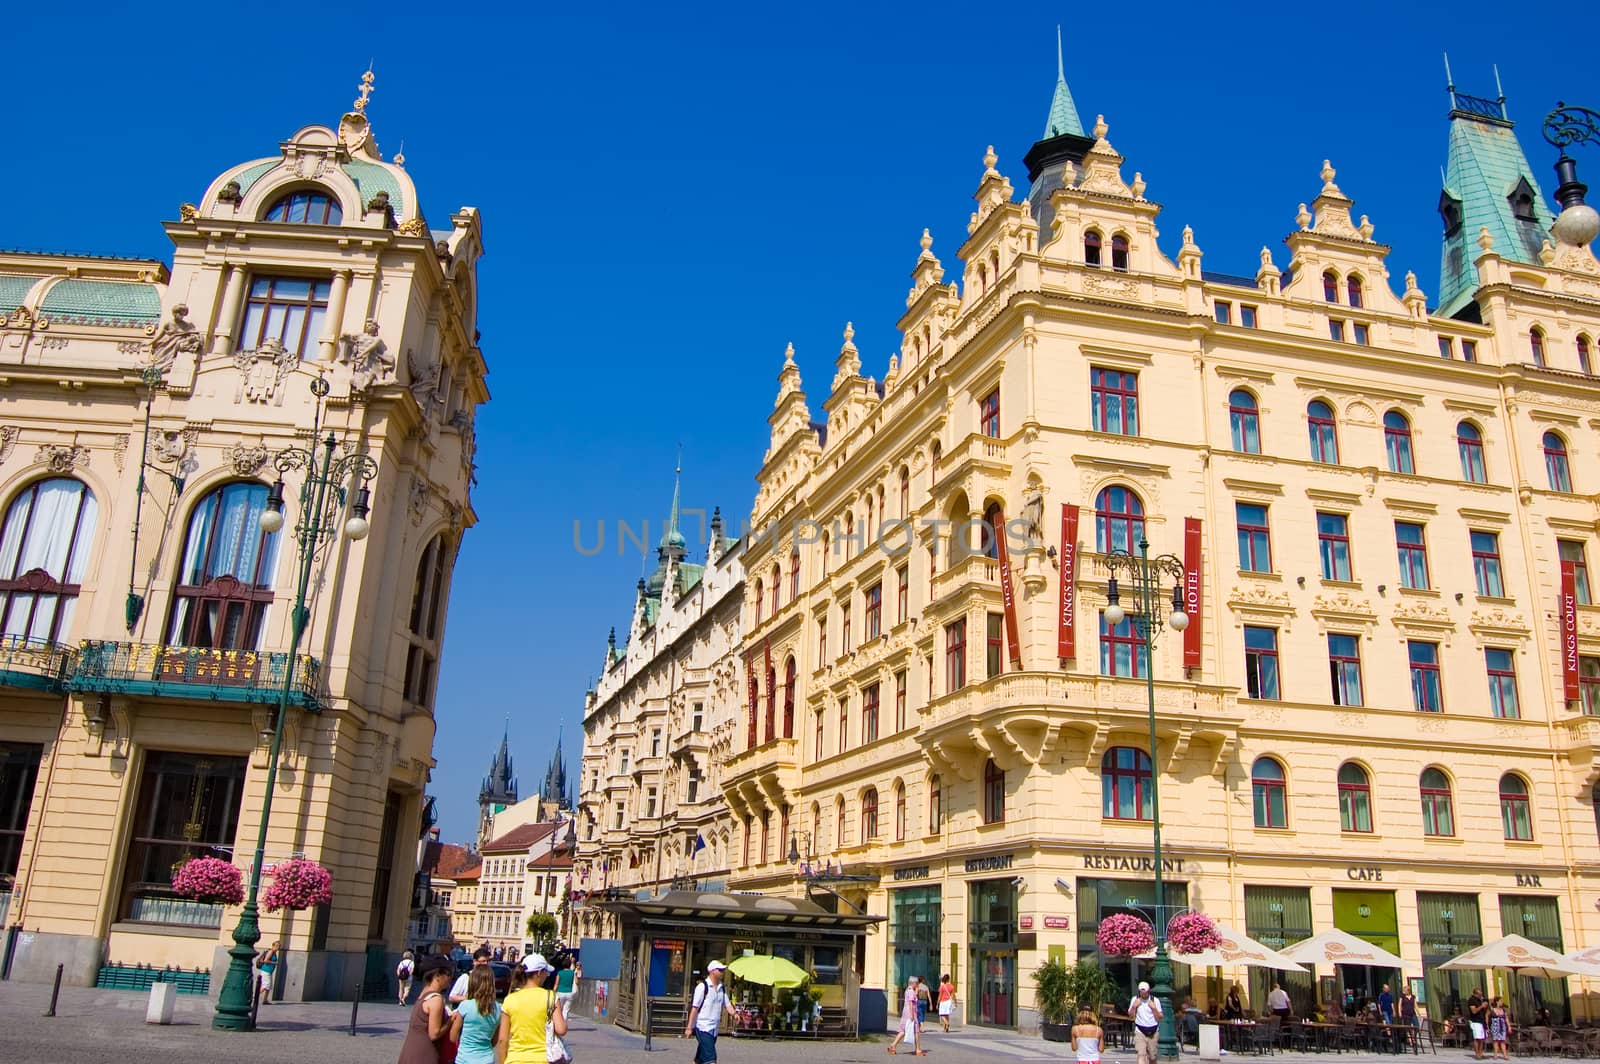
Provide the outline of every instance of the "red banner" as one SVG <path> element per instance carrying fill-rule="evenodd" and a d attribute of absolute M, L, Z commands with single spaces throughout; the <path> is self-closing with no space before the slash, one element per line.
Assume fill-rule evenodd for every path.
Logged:
<path fill-rule="evenodd" d="M 767 688 L 767 706 L 765 718 L 765 739 L 769 742 L 775 739 L 777 687 L 770 650 L 770 637 L 764 640 L 765 677 Z"/>
<path fill-rule="evenodd" d="M 1006 525 L 1003 510 L 996 509 L 991 533 L 994 537 L 999 562 L 1004 618 L 1010 660 L 1013 668 L 1020 671 L 1022 667 L 1018 622 L 1015 603 L 1008 545 L 1006 535 Z"/>
<path fill-rule="evenodd" d="M 1060 567 L 1060 604 L 1058 614 L 1058 658 L 1067 659 L 1075 658 L 1075 590 L 1079 509 L 1076 504 L 1062 504 L 1061 524 Z"/>
<path fill-rule="evenodd" d="M 1569 702 L 1578 700 L 1581 695 L 1577 627 L 1575 562 L 1561 561 L 1560 566 L 1561 583 L 1560 602 L 1561 646 L 1564 699 Z"/>
<path fill-rule="evenodd" d="M 753 749 L 759 745 L 758 736 L 758 715 L 759 709 L 758 680 L 754 670 L 752 656 L 746 655 L 746 665 L 748 685 L 748 720 L 747 749 Z"/>
<path fill-rule="evenodd" d="M 1184 612 L 1188 615 L 1189 623 L 1183 634 L 1185 669 L 1199 668 L 1201 662 L 1202 627 L 1201 620 L 1201 559 L 1202 555 L 1201 520 L 1197 518 L 1185 518 L 1184 584 L 1183 589 Z"/>

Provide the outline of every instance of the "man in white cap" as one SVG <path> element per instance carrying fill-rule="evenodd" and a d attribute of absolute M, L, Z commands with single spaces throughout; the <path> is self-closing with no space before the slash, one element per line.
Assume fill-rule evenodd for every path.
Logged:
<path fill-rule="evenodd" d="M 721 1017 L 724 1011 L 732 1018 L 737 1018 L 722 985 L 726 965 L 719 960 L 713 960 L 707 965 L 706 977 L 702 983 L 696 986 L 684 1033 L 685 1038 L 693 1036 L 698 1042 L 693 1064 L 711 1064 L 717 1060 L 716 1044 Z"/>
<path fill-rule="evenodd" d="M 1130 1002 L 1128 1010 L 1133 1019 L 1135 1030 L 1134 1041 L 1139 1064 L 1157 1064 L 1159 1027 L 1163 1012 L 1161 1002 L 1150 993 L 1149 982 L 1140 981 L 1136 995 Z"/>

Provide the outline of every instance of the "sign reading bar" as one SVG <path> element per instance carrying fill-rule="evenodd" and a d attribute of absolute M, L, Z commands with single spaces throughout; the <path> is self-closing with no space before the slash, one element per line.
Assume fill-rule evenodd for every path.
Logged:
<path fill-rule="evenodd" d="M 1018 622 L 1009 555 L 1009 549 L 1006 539 L 1006 525 L 1003 510 L 997 507 L 991 532 L 994 537 L 999 563 L 1004 621 L 1010 661 L 1015 669 L 1022 670 L 1022 663 Z"/>
<path fill-rule="evenodd" d="M 895 868 L 891 877 L 897 881 L 925 879 L 930 877 L 930 867 L 926 865 Z"/>
<path fill-rule="evenodd" d="M 1561 588 L 1560 597 L 1561 650 L 1564 699 L 1569 702 L 1580 699 L 1579 660 L 1576 604 L 1576 581 L 1575 562 L 1563 560 L 1560 564 Z"/>
<path fill-rule="evenodd" d="M 1202 551 L 1201 520 L 1197 518 L 1185 518 L 1184 577 L 1183 595 L 1184 611 L 1188 615 L 1189 623 L 1183 634 L 1183 662 L 1185 669 L 1199 668 L 1201 661 L 1201 555 Z"/>
<path fill-rule="evenodd" d="M 1129 856 L 1084 854 L 1083 859 L 1085 869 L 1145 872 L 1154 872 L 1155 866 L 1153 858 L 1149 856 Z M 1162 858 L 1162 872 L 1182 872 L 1184 863 L 1182 858 Z"/>
<path fill-rule="evenodd" d="M 1076 504 L 1064 504 L 1062 508 L 1060 562 L 1060 602 L 1058 616 L 1058 657 L 1068 659 L 1075 658 L 1075 590 L 1079 510 Z"/>
<path fill-rule="evenodd" d="M 1047 929 L 1060 930 L 1069 929 L 1070 925 L 1070 921 L 1068 917 L 1064 915 L 1045 915 L 1043 918 L 1043 926 Z"/>
<path fill-rule="evenodd" d="M 969 873 L 974 872 L 1007 870 L 1012 867 L 1013 855 L 1008 853 L 997 855 L 969 858 L 965 861 L 964 870 Z"/>

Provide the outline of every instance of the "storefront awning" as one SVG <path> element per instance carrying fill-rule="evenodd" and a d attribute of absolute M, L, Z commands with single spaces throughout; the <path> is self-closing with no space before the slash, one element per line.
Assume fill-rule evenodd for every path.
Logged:
<path fill-rule="evenodd" d="M 625 923 L 636 921 L 643 925 L 672 927 L 699 926 L 721 930 L 754 929 L 773 930 L 783 928 L 857 935 L 865 934 L 885 917 L 853 913 L 833 913 L 806 899 L 762 895 L 674 891 L 648 900 L 632 899 L 609 899 L 595 902 L 596 907 L 615 914 Z"/>

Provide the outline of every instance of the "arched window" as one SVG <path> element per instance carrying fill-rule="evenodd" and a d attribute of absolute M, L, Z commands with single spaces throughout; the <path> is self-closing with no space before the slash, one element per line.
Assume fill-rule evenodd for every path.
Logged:
<path fill-rule="evenodd" d="M 851 556 L 851 548 L 854 542 L 855 518 L 853 511 L 846 510 L 844 520 L 844 556 L 847 561 Z"/>
<path fill-rule="evenodd" d="M 1110 819 L 1151 820 L 1151 761 L 1144 751 L 1130 747 L 1113 747 L 1104 754 L 1102 761 L 1103 816 Z"/>
<path fill-rule="evenodd" d="M 810 817 L 810 843 L 806 857 L 814 856 L 821 848 L 822 841 L 821 832 L 822 827 L 820 803 L 813 802 Z"/>
<path fill-rule="evenodd" d="M 1233 449 L 1240 453 L 1261 454 L 1259 429 L 1259 408 L 1256 396 L 1244 389 L 1234 389 L 1229 396 L 1230 427 Z"/>
<path fill-rule="evenodd" d="M 992 502 L 986 507 L 983 517 L 983 528 L 980 535 L 983 555 L 993 560 L 999 561 L 1004 535 L 1003 516 L 1000 504 Z"/>
<path fill-rule="evenodd" d="M 753 607 L 754 611 L 754 624 L 758 625 L 762 622 L 765 597 L 765 588 L 764 581 L 758 577 L 755 582 Z"/>
<path fill-rule="evenodd" d="M 1347 762 L 1338 769 L 1337 786 L 1342 830 L 1349 832 L 1372 832 L 1371 795 L 1369 777 L 1365 769 L 1354 763 Z"/>
<path fill-rule="evenodd" d="M 938 466 L 942 458 L 942 446 L 939 440 L 933 440 L 930 451 L 930 495 L 937 482 Z"/>
<path fill-rule="evenodd" d="M 1576 339 L 1576 350 L 1580 371 L 1587 375 L 1593 373 L 1591 358 L 1591 340 L 1586 334 L 1580 334 Z"/>
<path fill-rule="evenodd" d="M 877 502 L 877 515 L 879 535 L 881 535 L 882 526 L 888 519 L 885 490 L 881 483 L 876 490 Z M 873 531 L 870 526 L 868 530 L 869 539 L 873 536 Z"/>
<path fill-rule="evenodd" d="M 1396 473 L 1411 474 L 1415 473 L 1413 453 L 1411 427 L 1408 418 L 1398 410 L 1389 410 L 1383 417 L 1385 452 L 1389 470 Z"/>
<path fill-rule="evenodd" d="M 836 836 L 834 842 L 835 849 L 842 849 L 846 843 L 846 808 L 844 796 L 840 795 L 836 798 L 834 808 L 834 822 Z"/>
<path fill-rule="evenodd" d="M 790 558 L 790 592 L 791 600 L 798 599 L 800 592 L 800 553 L 798 544 L 792 547 Z"/>
<path fill-rule="evenodd" d="M 1558 432 L 1550 431 L 1544 434 L 1542 442 L 1545 463 L 1549 485 L 1552 491 L 1569 493 L 1573 491 L 1567 447 L 1564 439 Z"/>
<path fill-rule="evenodd" d="M 1530 330 L 1529 344 L 1532 361 L 1535 366 L 1542 367 L 1546 366 L 1545 338 L 1544 334 L 1540 328 L 1535 327 Z"/>
<path fill-rule="evenodd" d="M 1308 404 L 1307 413 L 1311 461 L 1327 464 L 1337 464 L 1339 460 L 1336 423 L 1333 411 L 1329 404 L 1320 400 L 1315 400 Z"/>
<path fill-rule="evenodd" d="M 9 640 L 63 642 L 69 634 L 97 523 L 98 505 L 93 493 L 79 480 L 68 478 L 51 478 L 31 483 L 12 500 L 0 528 L 0 600 L 4 603 L 0 629 Z"/>
<path fill-rule="evenodd" d="M 1283 766 L 1273 757 L 1257 758 L 1252 767 L 1252 785 L 1255 826 L 1265 828 L 1283 828 L 1287 826 L 1286 782 Z"/>
<path fill-rule="evenodd" d="M 827 577 L 829 569 L 829 555 L 831 547 L 829 532 L 825 530 L 822 535 L 821 542 L 821 562 L 820 567 L 821 577 L 825 579 Z"/>
<path fill-rule="evenodd" d="M 928 835 L 938 835 L 942 830 L 942 776 L 935 772 L 929 779 Z"/>
<path fill-rule="evenodd" d="M 1095 501 L 1096 535 L 1096 550 L 1104 554 L 1114 550 L 1136 551 L 1145 534 L 1144 515 L 1141 501 L 1138 495 L 1126 487 L 1115 485 L 1106 488 L 1097 494 Z"/>
<path fill-rule="evenodd" d="M 878 812 L 878 794 L 875 788 L 868 787 L 863 793 L 861 800 L 861 834 L 863 842 L 876 839 L 879 833 Z"/>
<path fill-rule="evenodd" d="M 907 825 L 907 803 L 906 788 L 902 782 L 897 781 L 894 790 L 895 805 L 894 816 L 894 836 L 896 841 L 904 841 L 906 837 Z"/>
<path fill-rule="evenodd" d="M 794 737 L 795 698 L 796 690 L 797 668 L 794 657 L 789 656 L 785 665 L 783 720 L 783 737 L 787 739 Z"/>
<path fill-rule="evenodd" d="M 1514 773 L 1506 773 L 1499 780 L 1499 796 L 1504 836 L 1507 840 L 1522 841 L 1531 841 L 1533 836 L 1528 785 L 1523 778 Z"/>
<path fill-rule="evenodd" d="M 1450 781 L 1444 772 L 1437 768 L 1429 767 L 1420 774 L 1419 784 L 1424 834 L 1433 837 L 1454 837 L 1453 801 Z"/>
<path fill-rule="evenodd" d="M 775 668 L 769 664 L 765 670 L 765 677 L 767 700 L 765 719 L 765 740 L 769 742 L 776 738 L 777 714 L 777 702 L 778 694 Z"/>
<path fill-rule="evenodd" d="M 231 649 L 258 649 L 267 611 L 273 599 L 272 584 L 278 533 L 264 533 L 258 524 L 270 491 L 265 484 L 238 481 L 218 488 L 203 497 L 192 511 L 186 533 L 167 635 L 169 645 Z"/>
<path fill-rule="evenodd" d="M 1084 239 L 1084 261 L 1087 266 L 1098 267 L 1102 265 L 1102 253 L 1103 239 L 1100 231 L 1090 229 L 1085 232 Z"/>
<path fill-rule="evenodd" d="M 984 771 L 982 801 L 982 817 L 985 824 L 1003 823 L 1005 819 L 1006 775 L 991 758 L 986 761 Z"/>
<path fill-rule="evenodd" d="M 1347 279 L 1347 293 L 1349 306 L 1356 308 L 1363 307 L 1362 279 L 1357 275 L 1352 274 Z"/>
<path fill-rule="evenodd" d="M 1338 303 L 1338 277 L 1334 271 L 1330 270 L 1323 273 L 1323 288 L 1325 301 L 1331 303 Z"/>
<path fill-rule="evenodd" d="M 338 225 L 342 223 L 342 210 L 338 201 L 323 191 L 314 189 L 300 189 L 286 194 L 274 202 L 265 216 L 265 221 L 297 224 Z"/>
<path fill-rule="evenodd" d="M 1114 271 L 1125 272 L 1129 269 L 1129 241 L 1124 234 L 1118 233 L 1113 236 L 1112 243 L 1111 264 Z"/>
<path fill-rule="evenodd" d="M 1474 483 L 1487 483 L 1482 436 L 1480 430 L 1470 422 L 1464 421 L 1458 424 L 1456 432 L 1462 479 Z"/>
<path fill-rule="evenodd" d="M 901 520 L 907 520 L 909 515 L 910 475 L 908 466 L 902 466 L 899 473 L 899 516 Z"/>
<path fill-rule="evenodd" d="M 778 563 L 774 562 L 771 569 L 770 580 L 771 609 L 772 615 L 776 616 L 779 610 L 780 603 L 781 571 Z"/>
<path fill-rule="evenodd" d="M 407 700 L 425 708 L 431 707 L 434 693 L 434 681 L 442 640 L 449 548 L 444 535 L 440 534 L 432 540 L 419 560 L 409 622 L 409 646 L 404 681 L 404 692 Z"/>

